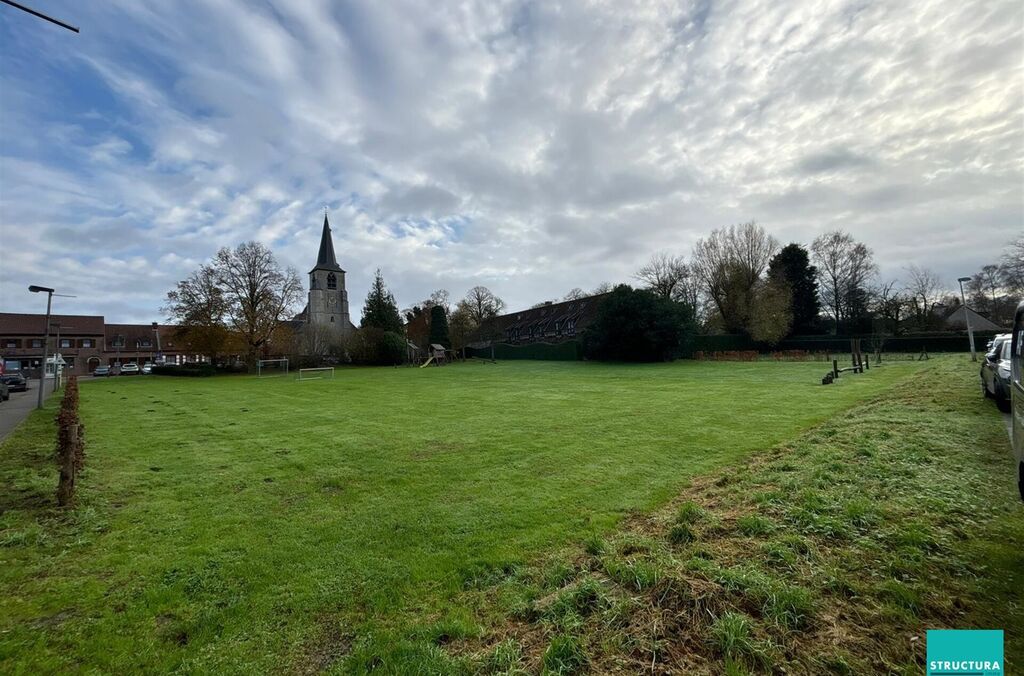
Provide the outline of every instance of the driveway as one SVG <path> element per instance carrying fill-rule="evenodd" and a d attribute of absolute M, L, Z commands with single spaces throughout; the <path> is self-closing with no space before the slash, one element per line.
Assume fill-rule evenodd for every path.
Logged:
<path fill-rule="evenodd" d="M 29 384 L 29 389 L 25 392 L 10 392 L 10 400 L 0 403 L 0 442 L 16 428 L 18 424 L 28 416 L 37 404 L 37 395 L 38 380 L 31 380 Z M 44 399 L 51 395 L 52 381 L 50 381 L 44 393 Z"/>

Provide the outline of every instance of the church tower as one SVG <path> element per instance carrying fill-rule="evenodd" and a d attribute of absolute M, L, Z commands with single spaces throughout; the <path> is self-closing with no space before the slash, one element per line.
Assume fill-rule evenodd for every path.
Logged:
<path fill-rule="evenodd" d="M 321 240 L 316 265 L 309 273 L 309 288 L 306 321 L 312 325 L 322 325 L 347 334 L 354 328 L 349 317 L 349 305 L 345 282 L 345 271 L 338 265 L 335 255 L 329 222 L 325 212 Z"/>

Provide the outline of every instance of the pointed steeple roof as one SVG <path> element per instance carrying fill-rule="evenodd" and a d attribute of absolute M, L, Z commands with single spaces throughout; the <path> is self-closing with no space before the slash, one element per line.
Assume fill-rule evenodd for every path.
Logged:
<path fill-rule="evenodd" d="M 334 250 L 330 227 L 326 211 L 325 213 L 323 227 L 317 262 L 313 270 L 320 269 L 335 270 L 345 272 L 340 267 L 337 262 Z"/>

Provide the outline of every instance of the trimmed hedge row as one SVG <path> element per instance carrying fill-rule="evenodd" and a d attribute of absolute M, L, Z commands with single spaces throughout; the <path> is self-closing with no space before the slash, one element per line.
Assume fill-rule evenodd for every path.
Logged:
<path fill-rule="evenodd" d="M 156 375 L 160 375 L 190 377 L 208 377 L 213 376 L 217 373 L 217 369 L 213 365 L 202 363 L 204 364 L 164 365 L 157 365 L 152 368 L 152 373 Z"/>
<path fill-rule="evenodd" d="M 59 412 L 56 417 L 57 427 L 57 458 L 59 473 L 59 479 L 57 491 L 57 501 L 61 507 L 73 504 L 76 476 L 84 464 L 84 428 L 79 417 L 79 395 L 77 377 L 72 374 L 65 385 Z"/>
<path fill-rule="evenodd" d="M 800 350 L 810 352 L 847 353 L 850 349 L 850 339 L 861 338 L 861 350 L 872 353 L 876 348 L 884 352 L 919 352 L 923 350 L 930 352 L 969 352 L 969 340 L 966 332 L 932 333 L 923 334 L 910 334 L 898 336 L 882 336 L 869 334 L 838 336 L 797 336 L 783 340 L 774 346 L 757 342 L 743 335 L 700 335 L 695 338 L 694 351 L 709 352 L 749 351 L 770 352 Z M 975 345 L 979 351 L 997 332 L 975 332 Z"/>
<path fill-rule="evenodd" d="M 503 343 L 499 343 L 494 346 L 494 358 L 499 359 L 513 360 L 520 359 L 566 361 L 574 361 L 582 359 L 582 346 L 576 339 L 559 343 L 534 343 L 523 345 L 514 345 Z M 472 348 L 466 347 L 466 356 L 490 359 L 492 354 L 490 347 L 480 348 Z"/>

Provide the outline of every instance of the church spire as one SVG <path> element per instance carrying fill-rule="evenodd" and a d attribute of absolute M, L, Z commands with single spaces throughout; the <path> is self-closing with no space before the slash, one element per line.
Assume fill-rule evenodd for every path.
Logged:
<path fill-rule="evenodd" d="M 321 239 L 316 268 L 335 269 L 341 269 L 336 260 L 330 228 L 326 211 L 325 212 Z"/>

